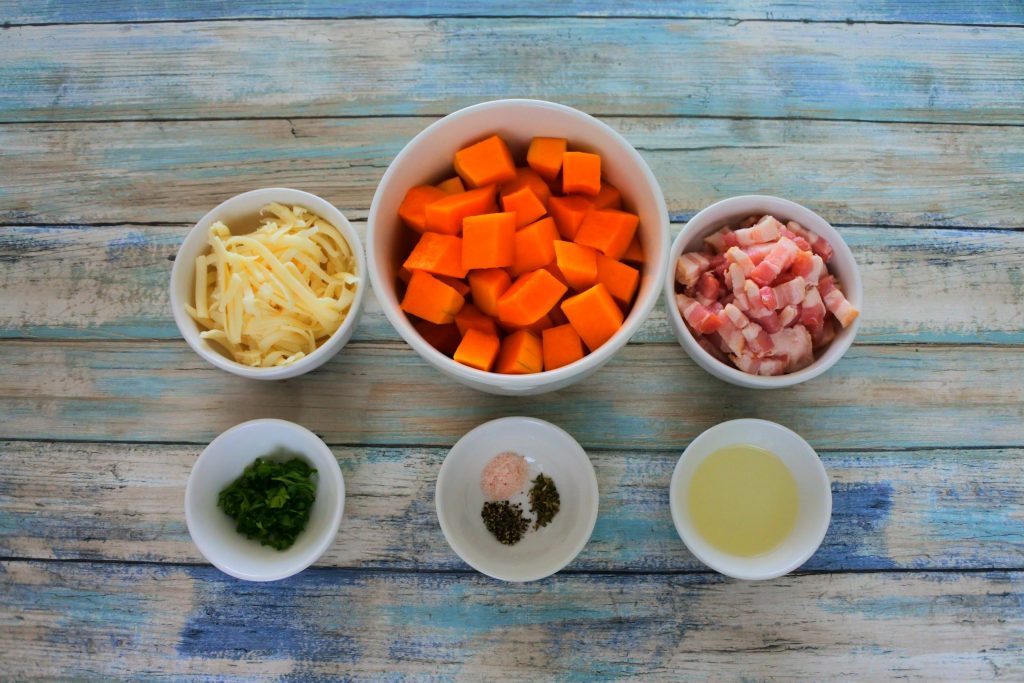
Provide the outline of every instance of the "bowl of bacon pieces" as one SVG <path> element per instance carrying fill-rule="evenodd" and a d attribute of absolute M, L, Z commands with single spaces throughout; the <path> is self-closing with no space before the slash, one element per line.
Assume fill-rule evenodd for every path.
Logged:
<path fill-rule="evenodd" d="M 861 278 L 853 254 L 836 229 L 816 213 L 792 201 L 770 196 L 748 195 L 721 200 L 695 215 L 676 238 L 669 256 L 670 270 L 664 286 L 668 317 L 683 349 L 698 365 L 719 379 L 748 388 L 777 388 L 790 386 L 812 379 L 832 367 L 850 347 L 859 327 L 863 296 Z"/>

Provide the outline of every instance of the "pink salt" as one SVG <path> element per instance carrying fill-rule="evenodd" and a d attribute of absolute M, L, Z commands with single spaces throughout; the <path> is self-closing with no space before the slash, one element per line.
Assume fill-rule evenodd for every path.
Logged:
<path fill-rule="evenodd" d="M 521 455 L 510 452 L 505 452 L 494 457 L 483 470 L 481 477 L 481 487 L 486 497 L 491 501 L 505 500 L 509 499 L 524 488 L 528 474 L 528 466 L 526 460 Z"/>

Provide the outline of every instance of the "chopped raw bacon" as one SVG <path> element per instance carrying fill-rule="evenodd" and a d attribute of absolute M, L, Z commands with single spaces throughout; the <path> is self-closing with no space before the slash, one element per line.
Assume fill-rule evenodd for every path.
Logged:
<path fill-rule="evenodd" d="M 774 242 L 779 239 L 780 233 L 780 229 L 784 229 L 784 226 L 772 216 L 765 216 L 763 219 L 751 227 L 742 229 L 735 231 L 736 238 L 738 243 L 741 247 L 749 247 L 757 244 Z"/>
<path fill-rule="evenodd" d="M 819 292 L 817 288 L 811 288 L 806 293 L 801 307 L 800 318 L 800 322 L 812 331 L 820 328 L 826 314 L 826 309 Z"/>
<path fill-rule="evenodd" d="M 720 254 L 725 253 L 728 248 L 726 241 L 727 235 L 731 235 L 732 231 L 730 227 L 726 226 L 713 234 L 704 238 L 704 242 L 713 249 L 716 253 Z"/>
<path fill-rule="evenodd" d="M 720 281 L 710 272 L 705 272 L 700 278 L 697 285 L 698 293 L 705 297 L 714 300 L 719 298 L 722 288 Z"/>
<path fill-rule="evenodd" d="M 754 270 L 749 277 L 759 285 L 766 285 L 772 282 L 781 272 L 790 267 L 799 251 L 795 243 L 785 237 L 780 237 L 766 257 Z"/>
<path fill-rule="evenodd" d="M 711 264 L 710 258 L 704 254 L 695 252 L 692 252 L 681 255 L 676 266 L 675 280 L 686 287 L 694 286 L 700 276 L 710 268 Z"/>
<path fill-rule="evenodd" d="M 782 359 L 770 357 L 766 358 L 761 358 L 750 353 L 729 356 L 737 367 L 745 373 L 764 376 L 771 376 L 784 374 L 786 366 L 786 361 Z"/>
<path fill-rule="evenodd" d="M 779 317 L 780 321 L 783 327 L 789 327 L 796 323 L 799 319 L 801 314 L 800 306 L 789 305 L 780 310 Z"/>
<path fill-rule="evenodd" d="M 702 334 L 717 331 L 720 326 L 719 317 L 698 301 L 681 294 L 676 294 L 676 300 L 678 309 L 688 324 L 696 331 Z"/>
<path fill-rule="evenodd" d="M 728 263 L 738 265 L 742 271 L 744 277 L 748 276 L 754 269 L 756 265 L 749 255 L 744 251 L 737 247 L 731 247 L 725 254 L 725 258 Z"/>
<path fill-rule="evenodd" d="M 814 361 L 814 353 L 835 339 L 837 323 L 846 327 L 859 315 L 838 287 L 826 264 L 832 253 L 831 245 L 824 239 L 792 221 L 785 226 L 770 215 L 747 217 L 736 229 L 726 226 L 705 239 L 705 251 L 684 254 L 676 264 L 677 295 L 676 302 L 681 314 L 700 345 L 714 357 L 751 374 L 777 375 L 802 369 Z"/>
<path fill-rule="evenodd" d="M 770 310 L 777 310 L 791 305 L 800 304 L 805 298 L 805 280 L 798 276 L 774 287 L 763 287 L 759 290 L 761 302 Z"/>
<path fill-rule="evenodd" d="M 843 327 L 848 327 L 859 316 L 859 311 L 853 307 L 843 294 L 835 285 L 833 278 L 830 276 L 823 279 L 819 284 L 819 288 L 825 305 Z"/>
<path fill-rule="evenodd" d="M 812 251 L 820 256 L 826 263 L 831 259 L 833 252 L 831 244 L 824 238 L 810 231 L 795 221 L 789 221 L 786 227 L 792 232 L 804 238 L 809 244 Z"/>

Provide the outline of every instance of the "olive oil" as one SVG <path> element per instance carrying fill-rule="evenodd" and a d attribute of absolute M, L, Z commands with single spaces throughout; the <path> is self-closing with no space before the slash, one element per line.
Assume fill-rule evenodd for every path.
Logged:
<path fill-rule="evenodd" d="M 793 530 L 799 507 L 798 491 L 795 479 L 782 460 L 768 450 L 749 445 L 737 445 L 720 449 L 709 456 L 696 468 L 688 489 L 688 511 L 695 527 L 708 543 L 724 553 L 748 557 L 767 553 L 780 544 Z"/>

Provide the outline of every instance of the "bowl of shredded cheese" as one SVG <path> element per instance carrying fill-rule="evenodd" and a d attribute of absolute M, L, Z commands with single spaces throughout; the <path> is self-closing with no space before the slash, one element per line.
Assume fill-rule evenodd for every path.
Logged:
<path fill-rule="evenodd" d="M 354 228 L 337 208 L 316 195 L 288 188 L 268 188 L 247 192 L 228 199 L 205 215 L 189 232 L 178 252 L 172 269 L 170 299 L 176 324 L 188 344 L 208 362 L 231 373 L 255 379 L 284 379 L 300 375 L 322 365 L 342 348 L 353 334 L 364 300 L 366 265 L 361 243 Z"/>

